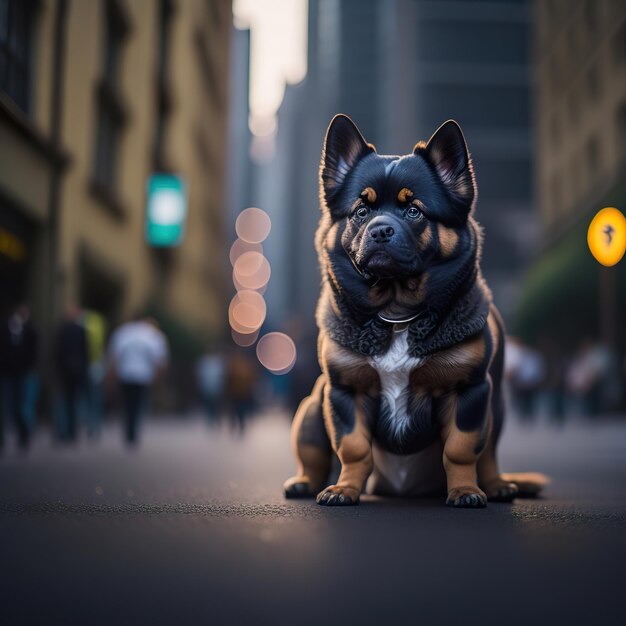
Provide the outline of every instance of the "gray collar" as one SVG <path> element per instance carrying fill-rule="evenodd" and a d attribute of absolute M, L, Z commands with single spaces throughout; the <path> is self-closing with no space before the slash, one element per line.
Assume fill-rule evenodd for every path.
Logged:
<path fill-rule="evenodd" d="M 379 312 L 377 315 L 379 319 L 387 323 L 392 324 L 394 333 L 398 333 L 402 332 L 407 329 L 410 323 L 420 316 L 421 312 L 419 312 L 411 316 L 400 319 L 392 319 L 385 316 Z"/>

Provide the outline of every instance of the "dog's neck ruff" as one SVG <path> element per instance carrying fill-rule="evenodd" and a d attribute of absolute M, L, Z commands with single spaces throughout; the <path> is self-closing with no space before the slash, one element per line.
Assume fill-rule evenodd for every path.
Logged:
<path fill-rule="evenodd" d="M 388 320 L 377 314 L 363 322 L 357 320 L 341 297 L 335 297 L 335 305 L 340 310 L 340 315 L 333 315 L 333 320 L 328 320 L 327 327 L 330 337 L 345 348 L 369 357 L 384 354 L 389 348 L 395 330 L 408 328 L 408 348 L 410 356 L 420 358 L 450 347 L 459 343 L 483 330 L 489 313 L 490 301 L 488 294 L 482 287 L 482 281 L 475 280 L 467 291 L 461 294 L 447 311 L 440 313 L 427 307 L 407 320 Z"/>

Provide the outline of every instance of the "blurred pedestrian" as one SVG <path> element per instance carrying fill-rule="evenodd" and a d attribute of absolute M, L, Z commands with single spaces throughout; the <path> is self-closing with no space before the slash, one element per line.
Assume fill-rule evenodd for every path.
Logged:
<path fill-rule="evenodd" d="M 24 304 L 20 304 L 8 318 L 3 321 L 0 333 L 0 447 L 3 443 L 5 416 L 12 416 L 17 430 L 18 442 L 21 447 L 27 447 L 36 419 L 36 406 L 38 394 L 38 379 L 36 370 L 38 351 L 38 335 L 31 318 L 30 309 Z"/>
<path fill-rule="evenodd" d="M 255 407 L 255 395 L 258 378 L 258 371 L 255 362 L 240 350 L 235 348 L 231 352 L 228 360 L 227 391 L 231 409 L 232 424 L 239 433 L 243 433 L 246 419 Z"/>
<path fill-rule="evenodd" d="M 591 339 L 584 339 L 581 343 L 565 374 L 565 382 L 571 407 L 574 413 L 587 416 L 597 413 L 599 409 L 603 408 L 602 397 L 603 386 L 611 373 L 611 351 L 604 345 Z"/>
<path fill-rule="evenodd" d="M 89 365 L 87 337 L 82 321 L 82 310 L 77 304 L 70 304 L 67 308 L 64 316 L 57 329 L 55 345 L 55 356 L 56 372 L 59 379 L 60 389 L 60 404 L 59 409 L 57 430 L 59 438 L 71 441 L 76 438 L 80 406 L 85 396 Z"/>
<path fill-rule="evenodd" d="M 224 354 L 219 350 L 213 350 L 209 348 L 198 360 L 196 367 L 196 376 L 198 387 L 204 408 L 208 419 L 211 421 L 217 420 L 222 409 L 225 389 L 226 375 L 226 366 Z"/>
<path fill-rule="evenodd" d="M 565 374 L 567 363 L 566 357 L 562 349 L 551 332 L 542 332 L 537 342 L 541 349 L 545 366 L 545 376 L 538 394 L 539 396 L 540 412 L 555 422 L 561 422 L 565 416 Z"/>
<path fill-rule="evenodd" d="M 116 377 L 121 389 L 124 406 L 126 440 L 133 445 L 137 439 L 139 422 L 147 406 L 149 390 L 152 384 L 163 375 L 167 367 L 169 350 L 166 338 L 154 319 L 138 315 L 133 321 L 124 324 L 115 330 L 111 338 L 109 350 L 109 371 Z"/>
<path fill-rule="evenodd" d="M 509 336 L 506 341 L 505 360 L 505 377 L 510 385 L 513 403 L 521 417 L 527 418 L 534 417 L 538 394 L 546 378 L 546 366 L 544 357 L 540 352 L 525 344 L 518 338 Z"/>
<path fill-rule="evenodd" d="M 95 311 L 88 310 L 83 313 L 83 324 L 86 332 L 88 351 L 88 371 L 86 391 L 86 412 L 88 432 L 90 436 L 97 436 L 101 428 L 104 412 L 102 387 L 106 370 L 106 362 L 105 355 L 107 324 L 103 315 Z"/>

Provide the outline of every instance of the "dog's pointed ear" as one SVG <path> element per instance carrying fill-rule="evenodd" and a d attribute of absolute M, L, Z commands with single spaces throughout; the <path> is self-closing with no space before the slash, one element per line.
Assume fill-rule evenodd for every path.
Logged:
<path fill-rule="evenodd" d="M 324 142 L 321 161 L 321 187 L 322 199 L 328 203 L 341 187 L 351 169 L 365 156 L 375 151 L 374 146 L 366 142 L 356 125 L 347 115 L 337 114 L 332 120 L 328 128 Z"/>
<path fill-rule="evenodd" d="M 458 123 L 453 120 L 448 120 L 437 129 L 425 146 L 421 143 L 415 146 L 414 152 L 423 155 L 429 161 L 459 207 L 469 213 L 473 207 L 477 192 L 473 168 L 464 135 Z"/>

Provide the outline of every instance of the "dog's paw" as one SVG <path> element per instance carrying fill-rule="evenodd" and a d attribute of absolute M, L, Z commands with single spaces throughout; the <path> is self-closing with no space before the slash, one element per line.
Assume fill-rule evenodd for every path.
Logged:
<path fill-rule="evenodd" d="M 311 487 L 309 480 L 305 477 L 301 476 L 295 476 L 286 481 L 283 486 L 285 499 L 296 499 L 311 498 L 315 496 L 315 492 Z"/>
<path fill-rule="evenodd" d="M 446 505 L 458 508 L 484 508 L 487 504 L 487 497 L 484 492 L 476 487 L 469 486 L 467 487 L 461 487 L 452 489 L 448 492 L 448 496 L 446 501 Z"/>
<path fill-rule="evenodd" d="M 485 490 L 488 500 L 494 502 L 511 502 L 518 494 L 518 488 L 516 484 L 499 479 L 485 485 Z"/>
<path fill-rule="evenodd" d="M 317 503 L 324 506 L 344 506 L 357 505 L 359 502 L 359 492 L 355 489 L 347 487 L 340 487 L 332 484 L 317 495 Z"/>

